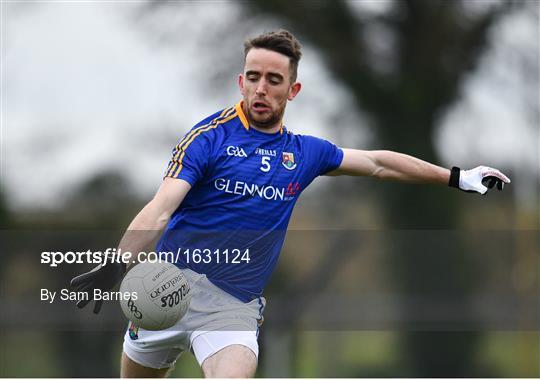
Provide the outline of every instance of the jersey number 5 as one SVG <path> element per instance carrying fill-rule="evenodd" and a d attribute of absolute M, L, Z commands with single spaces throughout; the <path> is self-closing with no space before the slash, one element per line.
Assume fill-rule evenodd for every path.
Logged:
<path fill-rule="evenodd" d="M 269 162 L 270 158 L 269 156 L 263 156 L 261 160 L 261 165 L 260 170 L 264 172 L 269 172 L 271 167 Z"/>

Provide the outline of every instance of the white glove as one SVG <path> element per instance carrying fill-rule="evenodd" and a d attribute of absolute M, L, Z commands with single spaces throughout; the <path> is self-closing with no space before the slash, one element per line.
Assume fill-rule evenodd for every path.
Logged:
<path fill-rule="evenodd" d="M 498 170 L 496 169 L 484 166 L 480 166 L 469 170 L 462 170 L 456 167 L 452 168 L 449 184 L 449 186 L 456 187 L 467 192 L 477 192 L 481 194 L 485 194 L 490 189 L 497 185 L 497 190 L 503 190 L 505 183 L 511 183 L 510 179 Z"/>

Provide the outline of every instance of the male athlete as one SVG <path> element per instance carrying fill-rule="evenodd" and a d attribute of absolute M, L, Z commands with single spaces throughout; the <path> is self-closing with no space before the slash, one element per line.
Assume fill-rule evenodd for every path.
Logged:
<path fill-rule="evenodd" d="M 206 377 L 253 377 L 257 366 L 258 350 L 257 336 L 264 306 L 263 289 L 277 261 L 294 205 L 300 194 L 318 175 L 356 175 L 410 182 L 449 185 L 465 191 L 483 193 L 496 185 L 500 191 L 510 180 L 498 170 L 481 166 L 471 170 L 445 169 L 410 156 L 390 151 L 368 151 L 339 148 L 327 141 L 312 136 L 296 135 L 283 126 L 283 117 L 287 101 L 292 101 L 301 90 L 301 84 L 296 81 L 298 63 L 301 56 L 300 45 L 293 35 L 285 30 L 263 34 L 245 42 L 245 65 L 238 81 L 243 100 L 204 119 L 182 138 L 174 150 L 162 184 L 154 197 L 133 220 L 119 245 L 121 251 L 140 252 L 165 229 L 157 248 L 161 252 L 176 252 L 180 246 L 189 252 L 176 258 L 176 265 L 183 269 L 191 283 L 192 297 L 188 313 L 174 327 L 161 331 L 146 331 L 132 327 L 125 335 L 121 367 L 121 377 L 161 377 L 166 375 L 181 352 L 192 349 Z M 123 263 L 103 265 L 72 280 L 72 285 L 92 292 L 93 288 L 110 289 L 120 281 L 127 269 Z M 189 256 L 190 248 L 203 251 L 203 259 Z M 93 312 L 99 312 L 102 301 L 97 301 Z M 84 307 L 89 301 L 82 301 L 77 306 Z"/>

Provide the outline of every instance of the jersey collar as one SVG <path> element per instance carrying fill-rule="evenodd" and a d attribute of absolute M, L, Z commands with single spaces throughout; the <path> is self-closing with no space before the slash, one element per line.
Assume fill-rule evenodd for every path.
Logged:
<path fill-rule="evenodd" d="M 249 131 L 250 129 L 249 123 L 246 116 L 245 115 L 243 109 L 243 101 L 240 101 L 234 106 L 241 122 L 244 128 Z M 279 133 L 282 134 L 284 133 L 284 127 L 282 123 L 280 127 Z"/>

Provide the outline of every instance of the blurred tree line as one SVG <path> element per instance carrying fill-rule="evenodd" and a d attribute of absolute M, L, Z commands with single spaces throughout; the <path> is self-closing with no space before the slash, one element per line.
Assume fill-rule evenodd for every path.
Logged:
<path fill-rule="evenodd" d="M 145 200 L 136 197 L 129 182 L 120 172 L 106 171 L 91 177 L 67 196 L 64 204 L 58 209 L 21 211 L 12 213 L 5 197 L 0 197 L 0 222 L 2 237 L 0 245 L 4 265 L 0 269 L 0 304 L 16 299 L 24 305 L 25 294 L 13 294 L 15 290 L 29 286 L 15 283 L 15 279 L 32 284 L 31 278 L 39 280 L 37 286 L 57 290 L 69 287 L 69 281 L 74 275 L 90 269 L 93 265 L 68 265 L 51 275 L 51 269 L 43 265 L 36 267 L 35 255 L 46 247 L 65 252 L 80 249 L 102 250 L 116 245 L 128 223 L 141 208 Z M 97 318 L 104 319 L 102 329 L 91 323 L 80 321 L 86 317 L 92 318 L 91 307 L 79 311 L 72 302 L 66 305 L 69 315 L 53 315 L 57 322 L 50 328 L 46 322 L 28 325 L 27 320 L 39 319 L 39 315 L 20 316 L 18 329 L 12 329 L 3 325 L 0 329 L 0 335 L 9 348 L 4 347 L 0 353 L 0 377 L 24 376 L 59 377 L 112 377 L 119 373 L 119 357 L 124 326 L 111 330 L 110 316 L 117 317 L 121 314 L 110 305 Z M 29 345 L 45 352 L 27 361 L 25 365 L 21 365 L 20 358 L 27 354 Z M 40 298 L 32 287 L 30 297 L 38 302 L 27 303 L 29 308 L 36 308 Z M 26 277 L 13 273 L 13 269 L 25 267 Z"/>

